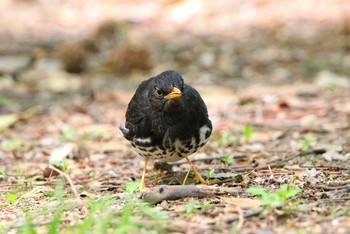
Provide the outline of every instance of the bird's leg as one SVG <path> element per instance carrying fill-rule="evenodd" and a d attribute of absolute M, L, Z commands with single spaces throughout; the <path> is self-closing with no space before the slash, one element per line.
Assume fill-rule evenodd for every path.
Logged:
<path fill-rule="evenodd" d="M 195 175 L 195 179 L 196 181 L 201 183 L 203 184 L 207 184 L 207 182 L 205 181 L 197 170 L 191 162 L 188 157 L 185 157 L 190 166 L 193 171 Z"/>
<path fill-rule="evenodd" d="M 148 160 L 149 159 L 145 159 L 145 161 L 143 171 L 141 180 L 139 188 L 139 190 L 142 190 L 146 188 L 145 181 L 144 183 L 147 168 Z"/>

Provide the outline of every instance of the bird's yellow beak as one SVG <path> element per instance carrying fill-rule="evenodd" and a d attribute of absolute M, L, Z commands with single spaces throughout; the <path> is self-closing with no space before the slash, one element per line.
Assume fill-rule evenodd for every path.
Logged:
<path fill-rule="evenodd" d="M 180 98 L 182 96 L 182 92 L 177 88 L 175 86 L 172 91 L 168 94 L 165 96 L 164 97 L 164 98 L 169 99 Z"/>

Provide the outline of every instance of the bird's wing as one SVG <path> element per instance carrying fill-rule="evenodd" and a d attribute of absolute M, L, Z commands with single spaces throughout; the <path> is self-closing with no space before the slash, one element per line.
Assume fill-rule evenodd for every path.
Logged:
<path fill-rule="evenodd" d="M 126 114 L 126 124 L 130 123 L 130 124 L 134 125 L 136 124 L 144 118 L 145 114 L 142 110 L 142 107 L 147 99 L 146 94 L 147 96 L 147 91 L 148 85 L 150 82 L 150 80 L 146 80 L 148 81 L 143 81 L 139 86 L 131 100 L 128 106 Z"/>
<path fill-rule="evenodd" d="M 205 115 L 208 116 L 208 113 L 207 108 L 203 100 L 197 90 L 188 85 L 185 84 L 183 98 L 186 106 L 190 106 L 193 107 L 189 110 L 194 111 L 196 111 L 196 113 L 200 113 Z"/>

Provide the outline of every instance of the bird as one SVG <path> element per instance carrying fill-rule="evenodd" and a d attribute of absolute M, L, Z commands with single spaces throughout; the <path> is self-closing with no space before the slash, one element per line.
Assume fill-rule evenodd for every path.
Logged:
<path fill-rule="evenodd" d="M 209 118 L 206 105 L 197 90 L 184 83 L 183 77 L 177 72 L 172 70 L 168 70 L 157 75 L 142 82 L 129 102 L 125 116 L 125 125 L 119 126 L 124 138 L 130 142 L 133 149 L 145 159 L 139 190 L 146 189 L 145 178 L 148 161 L 174 162 L 185 158 L 193 171 L 195 175 L 195 181 L 205 184 L 206 182 L 192 163 L 188 157 L 207 143 L 212 132 L 212 124 Z"/>

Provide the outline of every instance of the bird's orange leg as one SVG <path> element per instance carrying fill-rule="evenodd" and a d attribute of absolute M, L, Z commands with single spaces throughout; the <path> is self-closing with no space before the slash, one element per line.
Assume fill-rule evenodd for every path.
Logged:
<path fill-rule="evenodd" d="M 207 184 L 207 182 L 205 181 L 197 170 L 191 162 L 188 157 L 185 157 L 190 166 L 194 173 L 195 174 L 195 178 L 196 182 L 199 182 L 203 184 Z"/>
<path fill-rule="evenodd" d="M 146 188 L 145 181 L 144 183 L 147 168 L 148 160 L 149 159 L 145 159 L 145 161 L 143 171 L 141 180 L 139 188 L 139 190 L 142 190 Z"/>

